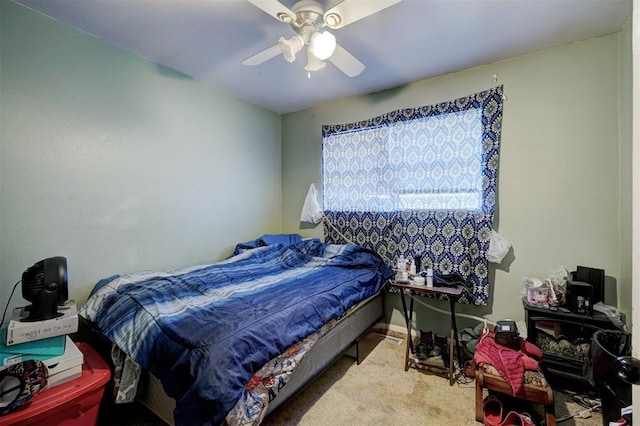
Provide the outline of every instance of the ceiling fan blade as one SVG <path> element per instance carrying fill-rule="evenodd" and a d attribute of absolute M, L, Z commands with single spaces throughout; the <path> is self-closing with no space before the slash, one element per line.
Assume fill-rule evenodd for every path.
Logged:
<path fill-rule="evenodd" d="M 337 45 L 333 54 L 329 59 L 333 64 L 349 77 L 354 77 L 362 73 L 366 66 L 362 63 L 347 51 L 339 45 Z"/>
<path fill-rule="evenodd" d="M 373 1 L 351 0 L 345 0 L 334 7 L 326 11 L 324 15 L 324 20 L 328 27 L 335 29 L 341 28 L 368 16 L 376 13 L 401 1 L 402 0 L 377 0 Z"/>
<path fill-rule="evenodd" d="M 288 23 L 295 19 L 295 13 L 281 3 L 277 0 L 247 0 L 268 14 L 279 20 L 279 21 Z M 287 15 L 291 21 L 285 20 Z"/>
<path fill-rule="evenodd" d="M 243 65 L 253 66 L 258 65 L 280 54 L 281 52 L 279 45 L 276 44 L 242 61 Z"/>

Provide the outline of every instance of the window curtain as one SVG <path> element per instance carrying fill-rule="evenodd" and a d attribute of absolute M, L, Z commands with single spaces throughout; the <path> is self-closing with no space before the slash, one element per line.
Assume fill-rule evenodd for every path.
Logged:
<path fill-rule="evenodd" d="M 324 231 L 325 241 L 336 243 L 354 242 L 375 251 L 393 267 L 398 256 L 409 257 L 422 255 L 424 268 L 431 266 L 436 274 L 459 273 L 469 285 L 470 291 L 463 295 L 460 301 L 480 305 L 488 302 L 488 262 L 486 258 L 495 210 L 503 103 L 503 87 L 500 86 L 462 98 L 427 106 L 398 110 L 361 122 L 323 126 L 323 159 Z"/>

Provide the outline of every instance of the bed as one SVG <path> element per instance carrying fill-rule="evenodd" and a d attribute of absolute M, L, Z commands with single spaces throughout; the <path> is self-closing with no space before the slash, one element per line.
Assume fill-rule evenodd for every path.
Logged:
<path fill-rule="evenodd" d="M 178 424 L 259 424 L 262 419 L 339 356 L 382 316 L 382 291 L 392 271 L 374 252 L 359 246 L 328 244 L 294 235 L 265 236 L 236 246 L 233 255 L 224 261 L 166 272 L 147 272 L 107 278 L 98 283 L 86 303 L 81 306 L 80 315 L 138 365 L 155 377 L 143 399 L 147 405 L 166 406 L 166 396 L 174 400 L 173 421 Z"/>

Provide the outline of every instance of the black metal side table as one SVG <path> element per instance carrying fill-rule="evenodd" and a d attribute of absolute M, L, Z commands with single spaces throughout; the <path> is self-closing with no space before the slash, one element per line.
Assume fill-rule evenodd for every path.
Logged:
<path fill-rule="evenodd" d="M 413 358 L 414 351 L 412 339 L 412 323 L 414 299 L 412 292 L 416 294 L 429 294 L 445 296 L 449 300 L 450 308 L 451 323 L 450 327 L 451 331 L 449 358 L 449 366 L 447 370 L 451 386 L 455 382 L 453 360 L 454 341 L 458 363 L 462 362 L 462 357 L 457 328 L 455 313 L 455 306 L 458 299 L 464 290 L 462 285 L 458 285 L 454 287 L 437 286 L 429 287 L 425 285 L 416 285 L 409 283 L 399 283 L 391 281 L 390 286 L 397 289 L 401 297 L 403 312 L 407 328 L 407 341 L 405 355 L 405 371 L 407 371 L 412 363 L 416 366 L 418 365 Z M 410 296 L 410 304 L 408 310 L 405 298 L 405 292 Z M 439 366 L 431 365 L 427 365 L 428 368 L 439 368 Z"/>

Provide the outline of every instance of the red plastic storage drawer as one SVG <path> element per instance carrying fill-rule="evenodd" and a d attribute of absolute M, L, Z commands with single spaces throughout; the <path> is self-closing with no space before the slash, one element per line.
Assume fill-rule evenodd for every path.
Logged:
<path fill-rule="evenodd" d="M 100 405 L 104 392 L 105 386 L 109 380 L 111 375 L 108 365 L 88 344 L 80 342 L 76 344 L 84 356 L 83 370 L 81 377 L 44 391 L 32 399 L 28 404 L 13 412 L 4 416 L 0 416 L 0 425 L 44 425 L 81 426 L 96 425 Z"/>

